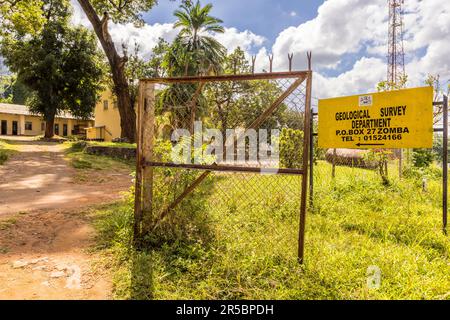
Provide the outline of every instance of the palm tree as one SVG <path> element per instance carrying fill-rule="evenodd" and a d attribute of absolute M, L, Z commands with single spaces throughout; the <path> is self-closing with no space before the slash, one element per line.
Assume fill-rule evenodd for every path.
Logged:
<path fill-rule="evenodd" d="M 188 2 L 180 6 L 180 9 L 175 11 L 174 14 L 178 19 L 174 24 L 174 28 L 182 28 L 176 40 L 180 44 L 184 52 L 183 56 L 185 73 L 189 70 L 197 73 L 204 72 L 212 66 L 215 71 L 219 71 L 222 63 L 226 55 L 226 48 L 211 36 L 212 33 L 224 33 L 224 28 L 220 25 L 223 21 L 217 18 L 210 16 L 210 12 L 212 9 L 212 3 L 202 7 L 199 0 L 194 4 Z M 197 66 L 191 65 L 196 63 Z"/>
<path fill-rule="evenodd" d="M 211 4 L 201 7 L 199 0 L 194 4 L 187 0 L 174 14 L 178 18 L 173 28 L 180 28 L 180 32 L 168 52 L 164 62 L 169 76 L 195 75 L 213 72 L 217 73 L 221 71 L 226 55 L 226 48 L 212 37 L 212 33 L 223 33 L 224 29 L 220 24 L 223 20 L 210 16 Z M 158 94 L 158 113 L 170 112 L 174 128 L 189 128 L 193 133 L 193 125 L 195 120 L 207 114 L 207 106 L 202 94 L 203 84 L 172 84 Z"/>

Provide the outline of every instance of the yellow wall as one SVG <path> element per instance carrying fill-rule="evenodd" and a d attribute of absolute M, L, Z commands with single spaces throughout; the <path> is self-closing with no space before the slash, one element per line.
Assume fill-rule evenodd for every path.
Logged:
<path fill-rule="evenodd" d="M 19 135 L 23 135 L 32 136 L 44 134 L 45 124 L 42 131 L 42 123 L 46 124 L 41 117 L 37 116 L 21 115 L 8 114 L 0 112 L 0 129 L 1 127 L 1 121 L 3 120 L 7 121 L 7 135 L 12 135 L 13 121 L 17 121 L 18 132 L 16 133 Z M 89 127 L 93 125 L 93 121 L 87 121 L 71 119 L 60 118 L 56 118 L 54 123 L 59 125 L 59 135 L 63 137 L 63 133 L 64 124 L 68 125 L 67 126 L 67 134 L 68 136 L 72 135 L 72 131 L 76 125 L 80 125 L 80 131 L 83 132 L 83 129 Z M 32 130 L 26 130 L 26 122 L 31 122 L 32 126 Z"/>
<path fill-rule="evenodd" d="M 95 133 L 91 131 L 88 135 L 95 138 L 91 139 L 98 139 L 99 135 L 103 135 L 102 139 L 106 141 L 111 141 L 116 138 L 120 138 L 121 136 L 120 115 L 114 97 L 109 90 L 102 93 L 100 101 L 97 104 L 95 108 Z M 105 101 L 108 101 L 108 107 L 109 108 L 105 109 Z M 104 134 L 99 132 L 104 130 Z M 104 127 L 103 130 L 99 127 Z"/>

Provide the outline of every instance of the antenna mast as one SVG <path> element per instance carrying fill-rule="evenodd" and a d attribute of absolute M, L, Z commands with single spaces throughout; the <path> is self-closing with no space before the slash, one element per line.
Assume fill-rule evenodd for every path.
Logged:
<path fill-rule="evenodd" d="M 404 80 L 406 75 L 405 68 L 405 59 L 403 39 L 404 26 L 403 17 L 404 0 L 389 0 L 389 16 L 388 49 L 388 61 L 387 80 L 389 89 L 394 89 L 404 85 Z"/>

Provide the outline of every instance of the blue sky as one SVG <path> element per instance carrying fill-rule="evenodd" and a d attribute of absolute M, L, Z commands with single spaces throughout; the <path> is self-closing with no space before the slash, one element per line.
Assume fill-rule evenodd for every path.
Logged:
<path fill-rule="evenodd" d="M 256 34 L 263 36 L 268 40 L 267 44 L 271 46 L 280 32 L 290 26 L 296 26 L 306 21 L 314 18 L 317 14 L 317 9 L 325 1 L 319 0 L 211 0 L 202 2 L 203 4 L 212 3 L 213 7 L 212 15 L 222 19 L 225 27 L 234 27 L 240 30 L 249 30 Z M 152 24 L 157 22 L 162 23 L 171 23 L 175 21 L 173 13 L 177 8 L 180 1 L 160 0 L 157 6 L 148 13 L 144 15 L 144 19 L 147 23 Z"/>
<path fill-rule="evenodd" d="M 388 11 L 387 0 L 209 0 L 201 0 L 203 5 L 209 2 L 213 4 L 212 14 L 224 21 L 225 33 L 213 35 L 231 52 L 239 45 L 249 55 L 257 55 L 256 71 L 268 70 L 268 54 L 274 54 L 274 71 L 286 71 L 288 67 L 287 62 L 287 53 L 294 53 L 294 69 L 303 70 L 306 66 L 306 51 L 313 51 L 313 89 L 315 97 L 324 98 L 343 95 L 366 93 L 374 91 L 378 82 L 386 79 L 387 68 L 386 64 L 388 20 Z M 443 87 L 447 85 L 450 78 L 450 0 L 405 0 L 405 36 L 406 70 L 409 80 L 408 87 L 421 86 L 429 74 L 440 76 Z M 181 1 L 159 0 L 158 4 L 149 12 L 143 14 L 146 23 L 141 29 L 131 24 L 109 24 L 109 30 L 119 51 L 122 45 L 131 46 L 138 42 L 144 59 L 149 57 L 160 36 L 170 42 L 176 37 L 178 30 L 173 28 L 174 17 L 173 12 Z M 91 28 L 90 23 L 76 0 L 71 0 L 74 9 L 73 22 Z M 4 71 L 0 62 L 0 73 Z"/>

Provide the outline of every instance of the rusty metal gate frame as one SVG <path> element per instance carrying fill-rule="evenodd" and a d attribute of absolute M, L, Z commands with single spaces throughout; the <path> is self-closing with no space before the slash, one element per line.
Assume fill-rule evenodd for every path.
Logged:
<path fill-rule="evenodd" d="M 222 165 L 201 165 L 162 163 L 153 161 L 155 118 L 155 95 L 154 88 L 155 84 L 199 83 L 201 87 L 208 82 L 254 80 L 296 79 L 288 89 L 269 106 L 247 129 L 258 129 L 265 119 L 272 114 L 282 104 L 284 100 L 306 81 L 306 87 L 304 117 L 304 132 L 302 169 L 279 169 L 276 174 L 302 175 L 302 182 L 301 186 L 298 240 L 298 262 L 303 264 L 304 258 L 305 226 L 307 205 L 308 173 L 308 167 L 310 144 L 310 136 L 312 84 L 311 56 L 308 52 L 308 71 L 300 71 L 278 72 L 207 76 L 199 76 L 164 78 L 141 79 L 139 85 L 139 93 L 137 119 L 137 147 L 135 189 L 134 224 L 134 237 L 135 245 L 139 247 L 140 239 L 144 233 L 153 231 L 161 221 L 213 171 L 230 172 L 246 172 L 261 173 L 261 168 L 241 167 Z M 200 170 L 205 171 L 175 199 L 160 215 L 155 222 L 152 212 L 153 180 L 153 171 L 154 167 L 167 167 Z"/>
<path fill-rule="evenodd" d="M 442 185 L 443 189 L 442 206 L 442 229 L 444 234 L 447 235 L 448 215 L 448 97 L 444 94 L 442 101 L 433 102 L 433 106 L 439 106 L 442 108 L 443 124 L 442 128 L 433 128 L 433 132 L 443 132 L 443 159 L 442 164 L 443 174 Z M 319 115 L 311 109 L 310 112 L 311 116 L 310 121 L 310 129 L 311 127 L 309 138 L 310 142 L 309 163 L 310 161 L 309 188 L 309 195 L 310 207 L 312 208 L 314 204 L 314 137 L 317 137 L 319 133 L 314 132 L 314 118 Z"/>

